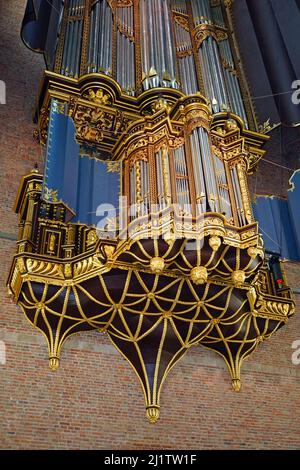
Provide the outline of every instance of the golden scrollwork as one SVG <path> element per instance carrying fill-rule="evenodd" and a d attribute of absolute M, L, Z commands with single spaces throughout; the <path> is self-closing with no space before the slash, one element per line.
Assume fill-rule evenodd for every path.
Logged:
<path fill-rule="evenodd" d="M 121 162 L 117 161 L 108 161 L 107 164 L 107 170 L 110 174 L 111 172 L 115 173 L 119 173 L 121 170 Z"/>
<path fill-rule="evenodd" d="M 91 256 L 87 258 L 74 264 L 74 274 L 77 276 L 79 276 L 88 272 L 93 269 L 94 265 L 94 260 L 93 256 Z"/>
<path fill-rule="evenodd" d="M 96 89 L 90 89 L 83 95 L 90 100 L 90 104 L 86 104 L 86 100 L 70 98 L 68 114 L 73 120 L 76 128 L 76 138 L 80 140 L 98 144 L 104 142 L 111 142 L 111 137 L 115 140 L 125 129 L 128 123 L 128 118 L 124 116 L 123 112 L 112 108 L 108 109 L 107 105 L 111 102 L 110 94 L 105 94 L 101 88 Z"/>
<path fill-rule="evenodd" d="M 258 164 L 263 157 L 265 153 L 265 152 L 256 153 L 252 152 L 248 152 L 246 155 L 247 173 L 249 174 L 253 174 L 253 173 L 257 167 Z"/>
<path fill-rule="evenodd" d="M 41 276 L 53 277 L 64 278 L 63 268 L 61 264 L 47 261 L 42 261 L 35 259 L 27 258 L 26 263 L 27 271 L 31 274 L 37 274 Z"/>
<path fill-rule="evenodd" d="M 269 117 L 268 120 L 258 126 L 258 129 L 261 134 L 266 134 L 270 132 L 274 129 L 280 125 L 280 123 L 277 123 L 271 124 L 270 119 Z"/>
<path fill-rule="evenodd" d="M 162 98 L 160 98 L 154 102 L 151 107 L 152 107 L 152 111 L 155 113 L 161 110 L 166 110 L 167 113 L 169 113 L 172 107 L 171 106 L 166 99 Z"/>
<path fill-rule="evenodd" d="M 249 194 L 248 190 L 248 186 L 246 178 L 245 172 L 241 163 L 237 163 L 237 172 L 239 177 L 239 181 L 241 190 L 241 194 L 243 203 L 245 216 L 247 221 L 249 224 L 253 222 L 253 217 Z"/>
<path fill-rule="evenodd" d="M 99 108 L 93 109 L 89 107 L 78 106 L 78 107 L 74 116 L 74 120 L 76 127 L 77 137 L 81 139 L 94 142 L 99 143 L 104 140 L 104 135 L 103 131 L 111 128 L 111 120 L 107 116 L 104 111 Z"/>
<path fill-rule="evenodd" d="M 144 150 L 139 150 L 135 152 L 132 155 L 129 160 L 130 169 L 131 168 L 135 165 L 136 162 L 141 160 L 147 162 L 148 160 L 148 150 L 146 149 L 142 149 Z"/>
<path fill-rule="evenodd" d="M 124 8 L 133 6 L 133 0 L 117 0 L 116 3 L 116 7 L 119 8 Z"/>
<path fill-rule="evenodd" d="M 95 229 L 93 229 L 89 231 L 87 235 L 87 239 L 86 241 L 87 247 L 89 247 L 93 245 L 97 242 L 98 239 L 97 234 Z"/>
<path fill-rule="evenodd" d="M 46 145 L 47 141 L 48 134 L 49 116 L 49 108 L 44 106 L 41 109 L 39 114 L 38 125 L 37 129 L 34 130 L 33 136 L 36 141 L 44 146 Z"/>
<path fill-rule="evenodd" d="M 56 190 L 49 188 L 46 186 L 44 186 L 43 191 L 43 197 L 46 201 L 53 202 L 57 202 L 58 200 L 58 190 Z"/>
<path fill-rule="evenodd" d="M 223 0 L 224 4 L 225 7 L 227 8 L 231 8 L 233 4 L 234 0 Z"/>
<path fill-rule="evenodd" d="M 177 12 L 173 12 L 173 16 L 175 23 L 179 24 L 183 29 L 189 32 L 189 26 L 188 17 L 187 17 L 184 15 Z"/>
<path fill-rule="evenodd" d="M 294 312 L 294 306 L 290 303 L 285 302 L 276 300 L 269 300 L 259 298 L 256 304 L 257 310 L 260 315 L 264 314 L 274 318 L 279 319 L 278 318 L 284 321 Z"/>
<path fill-rule="evenodd" d="M 222 41 L 228 38 L 228 34 L 227 33 L 224 29 L 220 28 L 216 25 L 203 23 L 204 24 L 200 24 L 192 31 L 192 35 L 195 41 L 197 49 L 200 47 L 204 40 L 205 40 L 209 37 L 212 36 L 217 42 Z"/>

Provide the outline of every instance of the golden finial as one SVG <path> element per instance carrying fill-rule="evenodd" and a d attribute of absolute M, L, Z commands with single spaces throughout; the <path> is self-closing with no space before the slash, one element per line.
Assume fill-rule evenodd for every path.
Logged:
<path fill-rule="evenodd" d="M 159 407 L 157 406 L 150 406 L 146 408 L 146 415 L 150 423 L 154 424 L 155 423 L 156 423 L 159 417 Z"/>
<path fill-rule="evenodd" d="M 58 369 L 59 365 L 59 358 L 57 357 L 50 357 L 49 360 L 49 366 L 52 371 L 54 371 Z"/>
<path fill-rule="evenodd" d="M 241 389 L 241 380 L 237 378 L 233 378 L 235 379 L 232 379 L 232 386 L 234 391 L 239 392 Z"/>
<path fill-rule="evenodd" d="M 31 171 L 31 173 L 39 174 L 38 173 L 38 165 L 39 164 L 35 163 L 34 167 Z"/>

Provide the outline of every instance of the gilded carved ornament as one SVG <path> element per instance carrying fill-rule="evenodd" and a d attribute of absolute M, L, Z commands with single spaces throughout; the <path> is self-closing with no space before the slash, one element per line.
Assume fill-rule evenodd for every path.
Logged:
<path fill-rule="evenodd" d="M 81 140 L 92 142 L 97 144 L 102 142 L 105 138 L 107 134 L 112 135 L 115 137 L 124 130 L 128 123 L 128 119 L 124 117 L 123 113 L 119 111 L 110 112 L 100 107 L 96 107 L 80 104 L 75 100 L 71 102 L 69 114 L 73 119 L 76 129 L 76 137 Z"/>
<path fill-rule="evenodd" d="M 231 8 L 233 4 L 234 0 L 223 0 L 224 4 L 225 7 L 227 8 Z"/>
<path fill-rule="evenodd" d="M 212 24 L 208 24 L 204 23 L 205 24 L 199 24 L 192 32 L 193 37 L 195 41 L 197 49 L 200 47 L 204 40 L 211 36 L 212 37 L 218 42 L 225 40 L 229 37 L 228 36 L 227 32 L 217 26 Z"/>
<path fill-rule="evenodd" d="M 177 12 L 173 12 L 173 18 L 175 22 L 175 23 L 179 24 L 182 28 L 188 32 L 189 32 L 189 26 L 188 17 L 184 15 Z"/>
<path fill-rule="evenodd" d="M 104 92 L 105 91 L 101 88 L 96 88 L 92 89 L 92 88 L 88 90 L 89 91 L 82 96 L 87 99 L 89 99 L 88 100 L 100 105 L 107 105 L 111 103 L 111 98 L 109 94 Z"/>
<path fill-rule="evenodd" d="M 88 248 L 89 247 L 95 244 L 98 239 L 97 234 L 95 229 L 93 229 L 88 232 L 86 243 Z"/>
<path fill-rule="evenodd" d="M 169 113 L 172 108 L 172 107 L 168 102 L 166 99 L 161 98 L 157 100 L 151 106 L 153 113 L 155 113 L 163 109 L 166 110 L 167 113 Z"/>
<path fill-rule="evenodd" d="M 134 31 L 127 25 L 123 24 L 119 17 L 116 17 L 116 24 L 117 28 L 121 34 L 122 34 L 132 42 L 136 41 L 135 40 Z M 130 6 L 129 4 L 128 6 Z"/>
<path fill-rule="evenodd" d="M 58 191 L 47 187 L 45 186 L 44 188 L 43 197 L 46 201 L 53 202 L 58 202 Z"/>
<path fill-rule="evenodd" d="M 147 162 L 148 160 L 148 150 L 146 149 L 144 150 L 140 150 L 134 153 L 134 154 L 129 160 L 130 169 L 132 167 L 138 162 L 142 160 Z"/>
<path fill-rule="evenodd" d="M 116 7 L 119 8 L 124 8 L 133 6 L 133 0 L 117 0 L 116 3 Z M 111 3 L 112 5 L 112 0 Z"/>
<path fill-rule="evenodd" d="M 270 132 L 274 129 L 280 125 L 280 123 L 277 123 L 271 124 L 270 119 L 269 117 L 268 120 L 258 126 L 258 131 L 262 134 L 266 134 Z"/>
<path fill-rule="evenodd" d="M 43 261 L 30 258 L 26 260 L 26 265 L 28 273 L 33 274 L 37 274 L 41 276 L 51 277 L 55 277 L 55 276 L 62 279 L 64 278 L 63 269 L 62 265 L 60 264 L 47 261 Z"/>
<path fill-rule="evenodd" d="M 264 156 L 265 152 L 258 153 L 252 152 L 251 151 L 246 154 L 247 172 L 247 173 L 251 175 L 256 169 L 258 164 L 262 158 Z"/>
<path fill-rule="evenodd" d="M 36 141 L 44 146 L 46 145 L 48 133 L 49 117 L 49 112 L 48 108 L 44 107 L 42 107 L 39 114 L 38 121 L 38 125 L 37 129 L 34 130 L 33 136 Z"/>

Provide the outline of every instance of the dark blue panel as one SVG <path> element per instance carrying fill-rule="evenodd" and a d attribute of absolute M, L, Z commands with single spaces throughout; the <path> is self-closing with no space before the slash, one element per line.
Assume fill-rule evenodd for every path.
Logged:
<path fill-rule="evenodd" d="M 79 163 L 79 152 L 80 148 L 75 139 L 75 127 L 71 118 L 66 115 L 67 111 L 65 104 L 59 103 L 53 100 L 51 104 L 50 118 L 48 136 L 46 155 L 46 163 L 43 192 L 43 198 L 48 201 L 53 202 L 62 202 L 69 208 L 70 212 L 75 213 L 77 198 L 78 171 Z"/>
<path fill-rule="evenodd" d="M 292 260 L 298 259 L 298 254 L 294 231 L 291 221 L 291 218 L 287 201 L 282 199 L 276 198 L 271 198 L 271 208 L 274 222 L 279 243 L 281 250 L 282 257 Z"/>
<path fill-rule="evenodd" d="M 288 192 L 288 202 L 289 210 L 291 217 L 291 223 L 294 230 L 298 253 L 300 259 L 300 169 L 293 174 L 293 175 L 290 181 L 292 185 L 291 189 Z"/>
<path fill-rule="evenodd" d="M 295 106 L 291 99 L 291 95 L 286 91 L 291 90 L 291 84 L 298 78 L 294 69 L 275 14 L 276 7 L 275 3 L 268 1 L 247 0 L 248 9 L 254 26 L 264 63 L 278 110 L 282 122 L 289 125 L 300 122 L 300 111 L 299 106 Z M 292 9 L 289 13 L 292 14 Z M 257 74 L 258 78 L 261 75 Z M 281 1 L 280 4 L 285 3 Z"/>
<path fill-rule="evenodd" d="M 71 216 L 73 221 L 95 226 L 104 217 L 96 216 L 97 208 L 102 204 L 111 204 L 107 216 L 116 217 L 118 210 L 118 203 L 120 188 L 120 174 L 118 162 L 106 162 L 84 155 L 80 155 L 80 145 L 75 141 L 76 131 L 73 121 L 68 115 L 68 105 L 52 100 L 46 156 L 46 164 L 43 191 L 43 198 L 50 202 L 62 202 L 69 210 L 69 220 Z"/>
<path fill-rule="evenodd" d="M 120 174 L 118 171 L 114 172 L 110 171 L 109 163 L 84 156 L 80 157 L 78 184 L 78 191 L 76 217 L 74 220 L 91 225 L 96 225 L 102 218 L 99 214 L 97 217 L 97 208 L 103 204 L 112 206 L 108 215 L 114 217 L 115 213 L 112 209 L 115 208 L 116 214 L 118 210 L 118 202 L 120 187 Z"/>
<path fill-rule="evenodd" d="M 283 258 L 293 260 L 299 260 L 299 253 L 297 247 L 297 242 L 289 208 L 288 200 L 272 197 L 257 197 L 256 201 L 253 205 L 254 216 L 259 223 L 259 228 L 264 240 L 265 249 L 270 252 L 277 253 Z"/>
<path fill-rule="evenodd" d="M 253 204 L 254 217 L 258 221 L 259 225 L 259 229 L 263 237 L 265 249 L 268 251 L 279 253 L 281 252 L 281 248 L 277 234 L 276 228 L 274 222 L 271 206 L 271 199 L 263 197 L 257 197 L 255 204 Z"/>
<path fill-rule="evenodd" d="M 80 158 L 79 166 L 78 183 L 77 203 L 76 212 L 76 217 L 72 220 L 91 225 L 90 202 L 90 198 L 91 190 L 93 185 L 91 184 L 92 178 L 92 166 L 93 160 L 86 158 Z"/>

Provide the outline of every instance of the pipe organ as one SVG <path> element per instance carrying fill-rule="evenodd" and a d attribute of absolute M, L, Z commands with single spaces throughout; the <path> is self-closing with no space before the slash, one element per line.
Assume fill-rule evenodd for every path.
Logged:
<path fill-rule="evenodd" d="M 224 358 L 235 391 L 241 388 L 240 371 L 244 359 L 286 322 L 293 313 L 294 307 L 289 286 L 276 284 L 264 250 L 263 239 L 253 215 L 247 177 L 254 172 L 265 152 L 262 147 L 269 137 L 257 132 L 251 106 L 245 104 L 249 98 L 248 90 L 236 62 L 238 55 L 229 25 L 231 2 L 199 0 L 67 0 L 62 4 L 54 66 L 46 69 L 38 101 L 36 138 L 45 149 L 45 169 L 40 174 L 36 168 L 22 180 L 15 207 L 19 217 L 19 238 L 8 281 L 9 294 L 17 302 L 32 325 L 42 331 L 47 340 L 51 370 L 58 368 L 62 346 L 69 336 L 84 331 L 93 330 L 106 335 L 131 365 L 140 379 L 145 398 L 148 419 L 154 423 L 159 417 L 161 387 L 170 370 L 191 346 L 202 346 L 215 351 Z"/>

